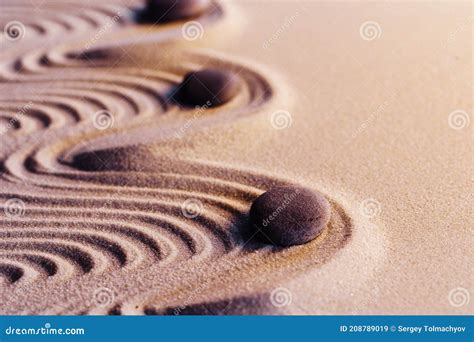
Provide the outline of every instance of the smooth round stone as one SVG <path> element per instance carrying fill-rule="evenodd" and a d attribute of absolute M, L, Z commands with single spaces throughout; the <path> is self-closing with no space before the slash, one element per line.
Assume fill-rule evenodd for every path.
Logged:
<path fill-rule="evenodd" d="M 240 85 L 240 80 L 235 74 L 229 71 L 214 69 L 204 69 L 204 70 L 188 73 L 180 84 L 177 96 L 179 102 L 189 106 L 219 106 L 229 101 L 238 93 Z"/>
<path fill-rule="evenodd" d="M 142 13 L 142 17 L 145 21 L 164 22 L 196 17 L 204 13 L 209 8 L 210 4 L 210 0 L 149 0 L 146 7 Z"/>
<path fill-rule="evenodd" d="M 330 217 L 330 205 L 323 195 L 315 191 L 301 187 L 291 186 L 275 187 L 262 194 L 253 203 L 250 210 L 250 221 L 255 232 L 257 232 L 259 237 L 267 242 L 277 245 L 284 246 L 298 245 L 306 243 L 316 238 L 322 231 L 329 221 Z"/>

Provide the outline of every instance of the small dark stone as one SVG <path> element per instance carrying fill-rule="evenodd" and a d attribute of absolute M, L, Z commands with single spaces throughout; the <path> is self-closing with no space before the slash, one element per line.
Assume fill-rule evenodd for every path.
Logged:
<path fill-rule="evenodd" d="M 139 21 L 151 23 L 165 22 L 196 17 L 204 13 L 209 8 L 210 4 L 210 0 L 149 0 L 144 10 L 139 15 Z"/>
<path fill-rule="evenodd" d="M 256 231 L 259 238 L 265 241 L 276 245 L 285 246 L 297 245 L 306 243 L 316 238 L 327 224 L 330 218 L 330 206 L 327 200 L 320 193 L 302 187 L 290 186 L 283 187 L 275 187 L 269 190 L 257 198 L 253 203 L 250 210 L 250 221 L 253 229 Z"/>
<path fill-rule="evenodd" d="M 240 87 L 240 79 L 233 73 L 228 71 L 215 69 L 206 69 L 201 71 L 191 72 L 186 75 L 179 87 L 176 98 L 181 103 L 188 106 L 217 106 L 225 103 L 232 99 L 238 92 Z"/>

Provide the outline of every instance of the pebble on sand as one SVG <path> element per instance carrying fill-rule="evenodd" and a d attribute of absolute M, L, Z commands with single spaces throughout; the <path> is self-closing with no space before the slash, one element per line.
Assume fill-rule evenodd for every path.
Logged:
<path fill-rule="evenodd" d="M 229 101 L 238 93 L 240 85 L 240 81 L 237 75 L 230 71 L 215 69 L 205 69 L 186 74 L 177 92 L 177 100 L 185 105 L 192 106 L 219 106 Z"/>
<path fill-rule="evenodd" d="M 152 22 L 152 23 L 173 21 L 196 17 L 204 13 L 209 7 L 211 2 L 208 0 L 149 0 L 145 8 L 141 13 L 139 19 L 144 22 Z"/>
<path fill-rule="evenodd" d="M 273 187 L 257 198 L 253 203 L 250 210 L 250 221 L 252 228 L 262 240 L 280 246 L 287 246 L 304 244 L 316 238 L 322 231 L 328 223 L 330 218 L 330 205 L 323 195 L 315 191 L 306 188 L 294 186 Z"/>

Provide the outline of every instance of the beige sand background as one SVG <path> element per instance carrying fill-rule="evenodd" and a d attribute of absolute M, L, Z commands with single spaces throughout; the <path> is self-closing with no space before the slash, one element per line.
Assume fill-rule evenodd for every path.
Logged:
<path fill-rule="evenodd" d="M 165 70 L 156 85 L 150 76 L 146 84 L 166 92 L 184 71 L 208 65 L 220 65 L 245 75 L 245 89 L 231 105 L 194 120 L 183 136 L 176 139 L 176 130 L 186 125 L 188 113 L 172 111 L 158 120 L 150 114 L 107 132 L 103 139 L 98 132 L 84 134 L 65 128 L 63 137 L 35 157 L 42 165 L 31 174 L 17 165 L 22 156 L 8 159 L 6 169 L 21 179 L 41 182 L 43 176 L 33 175 L 43 168 L 66 173 L 70 171 L 54 162 L 79 141 L 86 141 L 84 151 L 112 148 L 115 171 L 162 172 L 157 175 L 91 177 L 93 184 L 121 186 L 124 179 L 141 190 L 142 201 L 155 201 L 153 189 L 174 184 L 193 193 L 208 192 L 244 214 L 253 197 L 274 183 L 289 181 L 315 188 L 332 200 L 334 213 L 329 231 L 312 244 L 277 253 L 262 249 L 241 257 L 237 248 L 226 258 L 218 238 L 210 238 L 210 252 L 219 255 L 194 264 L 153 269 L 153 258 L 134 247 L 129 254 L 147 260 L 134 268 L 105 266 L 94 275 L 77 277 L 60 274 L 68 281 L 40 278 L 34 283 L 2 284 L 3 313 L 160 313 L 163 307 L 179 307 L 206 302 L 224 301 L 226 308 L 211 313 L 232 313 L 227 306 L 245 307 L 236 313 L 252 313 L 252 306 L 271 307 L 267 313 L 312 314 L 472 314 L 473 273 L 472 158 L 472 4 L 468 2 L 408 3 L 254 2 L 223 3 L 224 16 L 203 26 L 202 38 L 191 42 L 180 40 L 164 44 L 154 30 L 131 28 L 101 36 L 97 46 L 112 46 L 122 40 L 120 48 L 114 48 L 121 57 L 113 67 Z M 57 196 L 53 190 L 41 190 L 3 182 L 2 199 L 17 196 L 27 201 L 25 222 L 29 219 L 28 205 L 37 203 L 26 196 Z M 122 305 L 96 308 L 83 304 L 75 291 L 90 299 L 99 287 L 111 288 Z M 235 217 L 203 197 L 205 212 L 222 227 L 235 222 Z M 162 181 L 160 177 L 182 173 L 214 176 L 209 186 L 180 180 Z M 122 188 L 119 199 L 133 198 L 135 209 L 151 212 L 157 208 L 139 202 L 138 195 Z M 281 287 L 284 305 L 275 307 L 269 296 Z M 223 190 L 215 179 L 228 180 L 239 189 Z M 56 220 L 62 214 L 51 211 L 32 215 L 45 221 L 49 214 Z M 59 201 L 59 211 L 76 206 L 71 200 Z M 25 90 L 11 85 L 4 99 Z M 182 195 L 174 193 L 165 196 L 178 205 Z M 157 104 L 146 97 L 144 113 Z M 8 157 L 16 149 L 9 145 L 3 150 Z M 183 284 L 183 289 L 172 292 L 172 284 Z M 29 296 L 15 294 L 19 289 L 31 291 Z M 197 274 L 209 280 L 200 286 Z M 123 284 L 127 281 L 138 286 L 132 290 Z M 61 179 L 63 186 L 80 187 Z M 72 48 L 59 37 L 65 51 Z M 74 172 L 73 180 L 86 180 Z M 82 206 L 91 207 L 94 203 L 85 200 Z M 127 248 L 131 241 L 117 240 Z M 67 195 L 89 196 L 78 191 Z M 95 229 L 93 218 L 87 229 Z M 89 107 L 78 105 L 87 114 Z M 189 52 L 173 52 L 184 47 Z M 232 268 L 241 261 L 242 269 Z M 95 199 L 101 191 L 92 190 Z M 222 260 L 232 264 L 228 270 Z M 53 177 L 46 184 L 56 184 Z M 5 228 L 12 222 L 4 219 Z M 172 159 L 163 163 L 162 156 Z"/>

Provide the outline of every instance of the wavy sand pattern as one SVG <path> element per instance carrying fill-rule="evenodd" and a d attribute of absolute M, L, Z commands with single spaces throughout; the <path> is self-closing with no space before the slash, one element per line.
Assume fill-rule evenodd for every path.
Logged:
<path fill-rule="evenodd" d="M 0 245 L 1 313 L 68 314 L 184 314 L 271 313 L 284 312 L 284 308 L 273 305 L 267 295 L 276 286 L 310 269 L 320 268 L 354 238 L 354 219 L 330 193 L 326 194 L 331 201 L 333 212 L 328 229 L 317 239 L 305 245 L 283 249 L 252 241 L 246 231 L 248 209 L 254 199 L 269 187 L 299 182 L 246 168 L 221 165 L 199 159 L 178 157 L 160 146 L 174 143 L 184 137 L 193 137 L 193 132 L 236 122 L 241 118 L 261 115 L 278 97 L 278 88 L 264 72 L 224 57 L 176 47 L 168 40 L 181 33 L 174 23 L 159 26 L 140 36 L 145 39 L 137 49 L 154 50 L 154 57 L 137 67 L 132 57 L 123 56 L 122 50 L 131 40 L 133 10 L 116 3 L 94 6 L 74 14 L 76 4 L 56 2 L 42 6 L 33 16 L 30 1 L 11 1 L 1 15 L 2 25 L 14 19 L 23 22 L 27 32 L 22 42 L 11 42 L 0 36 L 7 49 L 0 62 L 0 123 L 2 130 L 0 196 Z M 230 103 L 194 117 L 196 109 L 179 107 L 171 98 L 184 74 L 207 65 L 233 70 L 241 76 L 241 91 Z M 216 5 L 199 19 L 205 25 L 226 20 L 225 10 Z M 94 43 L 94 48 L 86 48 L 105 22 L 110 39 Z"/>

